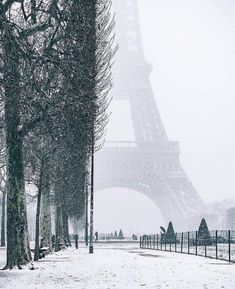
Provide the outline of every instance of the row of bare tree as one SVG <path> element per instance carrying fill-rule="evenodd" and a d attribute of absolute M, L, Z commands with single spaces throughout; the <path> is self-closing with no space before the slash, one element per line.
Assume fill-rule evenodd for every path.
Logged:
<path fill-rule="evenodd" d="M 90 161 L 93 148 L 98 149 L 101 144 L 101 139 L 108 119 L 107 110 L 109 102 L 109 92 L 111 85 L 111 72 L 112 60 L 116 50 L 114 46 L 114 22 L 111 12 L 111 0 L 0 0 L 0 130 L 1 134 L 0 149 L 0 190 L 2 194 L 2 216 L 1 245 L 5 245 L 5 203 L 7 212 L 6 221 L 7 260 L 5 268 L 21 267 L 32 260 L 28 236 L 26 188 L 32 183 L 37 189 L 37 193 L 29 196 L 37 200 L 34 260 L 39 259 L 39 241 L 51 249 L 51 204 L 56 208 L 56 248 L 60 242 L 67 242 L 69 237 L 68 228 L 68 219 L 74 217 L 78 219 L 84 214 L 86 186 L 89 180 Z"/>

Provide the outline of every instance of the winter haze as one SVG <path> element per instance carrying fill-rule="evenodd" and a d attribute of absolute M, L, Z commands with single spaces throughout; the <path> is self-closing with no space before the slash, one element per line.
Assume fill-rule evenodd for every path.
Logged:
<path fill-rule="evenodd" d="M 145 57 L 148 63 L 153 65 L 151 81 L 159 111 L 169 139 L 173 141 L 179 141 L 181 154 L 181 164 L 205 203 L 221 202 L 225 199 L 235 199 L 235 123 L 234 102 L 235 88 L 234 84 L 235 74 L 235 1 L 205 1 L 191 0 L 191 1 L 138 0 L 140 28 Z M 163 220 L 159 211 L 152 201 L 140 193 L 121 188 L 110 188 L 96 193 L 96 225 L 98 230 L 105 231 L 122 228 L 127 231 L 157 231 Z M 134 140 L 130 111 L 127 101 L 113 100 L 111 107 L 112 115 L 109 123 L 106 140 Z"/>

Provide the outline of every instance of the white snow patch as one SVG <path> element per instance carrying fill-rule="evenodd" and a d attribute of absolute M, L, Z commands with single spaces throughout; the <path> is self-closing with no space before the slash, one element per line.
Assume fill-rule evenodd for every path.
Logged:
<path fill-rule="evenodd" d="M 229 289 L 234 288 L 235 280 L 235 265 L 226 262 L 209 259 L 201 257 L 185 255 L 174 253 L 140 249 L 137 244 L 95 244 L 95 254 L 88 254 L 88 249 L 83 246 L 77 250 L 73 248 L 61 252 L 46 256 L 46 258 L 34 264 L 34 266 L 37 270 L 29 270 L 29 265 L 22 270 L 0 271 L 0 288 L 9 289 L 46 289 L 71 289 L 75 288 L 84 289 L 136 289 L 140 288 L 153 289 L 216 289 L 222 288 Z M 3 268 L 5 261 L 5 251 L 0 248 L 0 264 Z"/>

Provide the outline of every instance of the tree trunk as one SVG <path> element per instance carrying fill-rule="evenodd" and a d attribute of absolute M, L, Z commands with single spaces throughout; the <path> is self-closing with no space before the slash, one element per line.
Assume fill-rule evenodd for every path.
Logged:
<path fill-rule="evenodd" d="M 40 240 L 40 214 L 41 200 L 42 190 L 41 181 L 42 175 L 43 173 L 41 172 L 40 176 L 38 193 L 37 200 L 36 218 L 36 222 L 35 237 L 35 242 L 34 257 L 34 261 L 37 261 L 39 258 Z M 42 167 L 41 170 L 43 169 Z"/>
<path fill-rule="evenodd" d="M 68 213 L 64 211 L 63 211 L 63 227 L 64 241 L 66 246 L 71 246 L 71 244 L 69 234 L 69 225 L 68 220 L 69 222 Z"/>
<path fill-rule="evenodd" d="M 4 68 L 4 92 L 5 124 L 6 146 L 7 184 L 7 262 L 5 268 L 11 269 L 15 266 L 21 267 L 31 260 L 31 256 L 30 251 L 27 230 L 27 218 L 25 194 L 24 172 L 22 147 L 23 143 L 18 131 L 20 124 L 20 111 L 19 107 L 20 93 L 19 53 L 17 47 L 11 28 L 6 27 L 2 36 Z"/>
<path fill-rule="evenodd" d="M 1 226 L 1 247 L 4 247 L 5 245 L 5 225 L 6 209 L 6 193 L 5 188 L 3 192 L 2 203 L 2 211 Z"/>
<path fill-rule="evenodd" d="M 52 242 L 51 221 L 51 215 L 50 194 L 50 189 L 49 172 L 48 163 L 46 159 L 45 161 L 44 170 L 42 184 L 41 206 L 40 223 L 40 235 L 42 239 L 42 246 L 45 247 L 49 247 L 49 250 L 52 251 Z"/>
<path fill-rule="evenodd" d="M 55 251 L 59 251 L 60 249 L 60 245 L 63 244 L 64 244 L 63 227 L 62 216 L 62 210 L 61 206 L 57 205 L 56 208 L 56 238 L 55 247 Z"/>

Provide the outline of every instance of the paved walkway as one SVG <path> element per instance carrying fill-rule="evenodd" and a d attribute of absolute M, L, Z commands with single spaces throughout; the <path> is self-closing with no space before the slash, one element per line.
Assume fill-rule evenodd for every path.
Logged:
<path fill-rule="evenodd" d="M 109 289 L 113 288 L 120 289 L 137 289 L 141 288 L 152 289 L 217 289 L 222 288 L 231 289 L 235 288 L 235 264 L 195 256 L 191 256 L 173 253 L 145 250 L 139 249 L 136 244 L 96 244 L 95 250 L 95 254 L 88 254 L 88 248 L 82 247 L 78 250 L 71 248 L 59 253 L 55 253 L 34 264 L 37 270 L 29 270 L 29 266 L 20 271 L 16 269 L 9 271 L 0 271 L 0 288 L 9 289 L 40 289 L 44 288 L 51 289 Z M 3 267 L 4 250 L 0 249 L 0 265 Z"/>

